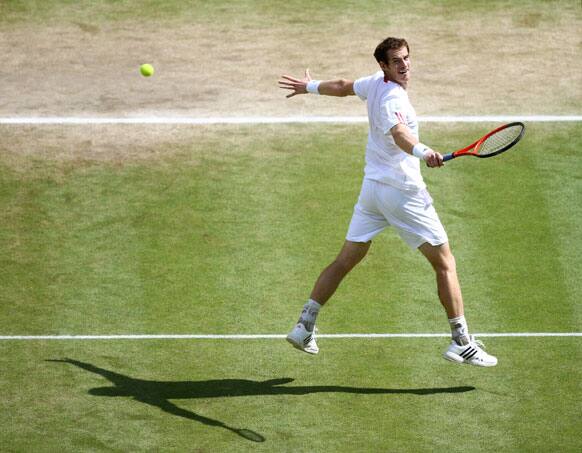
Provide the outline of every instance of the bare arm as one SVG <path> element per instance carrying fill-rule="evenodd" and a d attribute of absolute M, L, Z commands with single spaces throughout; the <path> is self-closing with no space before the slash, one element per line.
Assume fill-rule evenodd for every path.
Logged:
<path fill-rule="evenodd" d="M 319 94 L 324 95 L 341 97 L 355 94 L 353 88 L 353 81 L 344 79 L 324 80 L 319 85 Z M 312 80 L 308 68 L 303 79 L 299 79 L 284 74 L 278 83 L 280 88 L 293 91 L 285 97 L 290 98 L 299 94 L 307 94 L 307 83 Z"/>
<path fill-rule="evenodd" d="M 415 137 L 407 126 L 403 124 L 398 124 L 390 130 L 391 134 L 397 146 L 398 146 L 405 152 L 412 155 L 412 151 L 414 146 L 419 143 L 418 139 Z M 424 158 L 424 159 L 429 167 L 439 167 L 444 165 L 442 156 L 440 153 L 436 152 L 429 148 L 427 153 Z"/>
<path fill-rule="evenodd" d="M 322 81 L 319 86 L 319 93 L 323 95 L 344 97 L 350 95 L 355 95 L 353 88 L 354 82 L 351 80 L 341 79 L 332 80 Z"/>

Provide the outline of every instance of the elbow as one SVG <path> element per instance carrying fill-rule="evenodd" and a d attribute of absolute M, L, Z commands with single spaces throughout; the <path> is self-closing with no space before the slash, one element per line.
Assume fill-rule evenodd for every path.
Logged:
<path fill-rule="evenodd" d="M 351 81 L 344 79 L 340 79 L 338 82 L 338 88 L 339 96 L 344 97 L 353 94 L 353 84 Z"/>

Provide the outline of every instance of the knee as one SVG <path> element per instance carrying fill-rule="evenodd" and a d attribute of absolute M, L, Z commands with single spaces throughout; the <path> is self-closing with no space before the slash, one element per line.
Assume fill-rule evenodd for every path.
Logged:
<path fill-rule="evenodd" d="M 347 273 L 357 265 L 360 260 L 350 256 L 340 256 L 335 259 L 333 265 L 344 273 Z"/>
<path fill-rule="evenodd" d="M 365 257 L 371 244 L 371 241 L 364 243 L 358 243 L 346 241 L 341 251 L 332 264 L 333 267 L 340 269 L 346 273 L 350 271 L 354 267 Z"/>
<path fill-rule="evenodd" d="M 342 269 L 346 273 L 352 270 L 366 255 L 366 251 L 363 250 L 358 253 L 353 253 L 341 254 L 335 259 L 334 264 L 338 267 Z"/>
<path fill-rule="evenodd" d="M 453 254 L 449 252 L 450 253 L 445 253 L 440 256 L 433 264 L 434 269 L 438 273 L 445 273 L 456 272 L 456 262 L 455 258 Z"/>

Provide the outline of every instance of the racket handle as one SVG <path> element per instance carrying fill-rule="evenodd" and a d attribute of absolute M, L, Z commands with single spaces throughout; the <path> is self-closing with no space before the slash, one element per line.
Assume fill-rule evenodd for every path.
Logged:
<path fill-rule="evenodd" d="M 450 153 L 443 156 L 443 162 L 445 162 L 454 158 L 453 153 Z"/>

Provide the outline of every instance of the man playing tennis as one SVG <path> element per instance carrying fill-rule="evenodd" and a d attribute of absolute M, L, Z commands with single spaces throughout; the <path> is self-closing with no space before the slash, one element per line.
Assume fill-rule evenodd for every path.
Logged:
<path fill-rule="evenodd" d="M 365 257 L 373 238 L 388 226 L 392 226 L 410 247 L 419 250 L 428 260 L 435 271 L 439 298 L 447 314 L 452 335 L 451 343 L 443 355 L 446 360 L 486 367 L 497 365 L 497 359 L 484 351 L 481 343 L 470 336 L 464 314 L 464 306 L 454 258 L 449 247 L 448 238 L 435 210 L 420 171 L 420 161 L 424 160 L 429 167 L 443 166 L 443 156 L 419 142 L 418 126 L 416 115 L 406 92 L 410 78 L 409 47 L 405 39 L 389 37 L 379 44 L 373 54 L 382 70 L 374 74 L 354 81 L 341 79 L 320 81 L 312 80 L 307 69 L 303 80 L 284 75 L 279 82 L 280 87 L 291 91 L 287 98 L 306 93 L 334 96 L 356 95 L 367 102 L 369 125 L 365 172 L 362 188 L 348 230 L 345 243 L 336 259 L 322 271 L 296 325 L 286 338 L 294 347 L 311 354 L 317 354 L 319 350 L 315 338 L 315 322 L 320 309 L 331 297 L 343 279 Z"/>

